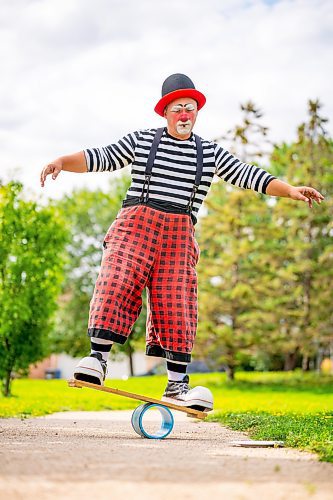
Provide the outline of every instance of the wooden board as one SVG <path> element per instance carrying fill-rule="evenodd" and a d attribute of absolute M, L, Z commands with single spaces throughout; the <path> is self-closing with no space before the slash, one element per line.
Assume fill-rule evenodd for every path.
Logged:
<path fill-rule="evenodd" d="M 255 448 L 275 447 L 274 448 L 280 447 L 284 447 L 284 442 L 282 441 L 268 441 L 260 440 L 262 441 L 254 440 L 245 440 L 243 441 L 234 441 L 230 443 L 233 446 Z"/>
<path fill-rule="evenodd" d="M 197 410 L 190 408 L 185 407 L 175 404 L 156 399 L 146 396 L 128 392 L 118 389 L 100 385 L 94 384 L 84 381 L 73 379 L 68 381 L 68 386 L 73 387 L 80 388 L 85 387 L 102 391 L 107 392 L 118 395 L 145 402 L 148 402 L 162 405 L 174 410 L 180 411 L 188 414 L 188 416 L 193 416 L 194 418 L 203 419 L 207 416 L 206 412 Z"/>

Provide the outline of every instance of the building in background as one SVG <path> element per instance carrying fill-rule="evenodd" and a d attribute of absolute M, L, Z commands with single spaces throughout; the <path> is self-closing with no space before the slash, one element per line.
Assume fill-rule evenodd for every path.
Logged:
<path fill-rule="evenodd" d="M 38 379 L 49 379 L 53 378 L 64 379 L 68 379 L 72 378 L 74 369 L 78 362 L 82 358 L 74 358 L 64 353 L 62 354 L 54 354 L 40 362 L 30 366 L 29 378 Z M 130 375 L 129 363 L 126 357 L 115 360 L 108 361 L 108 371 L 106 379 L 127 379 Z M 144 352 L 137 352 L 133 354 L 134 374 L 139 375 L 144 374 L 160 363 L 160 358 L 149 357 L 144 354 Z"/>

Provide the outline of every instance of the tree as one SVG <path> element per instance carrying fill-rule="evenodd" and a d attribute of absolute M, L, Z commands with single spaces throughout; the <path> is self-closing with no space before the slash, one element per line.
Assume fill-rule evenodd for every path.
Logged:
<path fill-rule="evenodd" d="M 199 266 L 200 319 L 198 334 L 198 347 L 202 352 L 226 364 L 231 378 L 237 365 L 247 358 L 253 363 L 255 356 L 265 359 L 265 368 L 270 367 L 275 360 L 282 359 L 286 370 L 292 369 L 302 360 L 304 369 L 308 367 L 310 359 L 317 356 L 317 366 L 321 365 L 320 355 L 332 345 L 332 280 L 333 276 L 332 213 L 332 202 L 328 195 L 333 179 L 332 168 L 332 142 L 324 128 L 326 120 L 320 116 L 320 105 L 318 101 L 309 101 L 309 120 L 298 127 L 298 137 L 294 143 L 274 146 L 268 171 L 294 185 L 309 185 L 315 187 L 326 196 L 325 202 L 311 210 L 303 203 L 297 203 L 286 198 L 265 198 L 219 183 L 214 185 L 206 202 L 208 217 L 203 219 L 199 227 L 199 239 L 203 250 Z M 243 127 L 236 127 L 235 144 L 240 136 L 241 148 L 246 142 L 246 122 Z"/>
<path fill-rule="evenodd" d="M 60 304 L 53 341 L 54 350 L 58 352 L 66 352 L 74 356 L 85 356 L 90 349 L 89 340 L 86 334 L 89 310 L 89 305 L 93 292 L 94 285 L 99 271 L 102 254 L 102 243 L 107 230 L 117 215 L 129 184 L 129 179 L 125 176 L 118 179 L 113 180 L 107 192 L 99 189 L 94 191 L 87 189 L 74 190 L 71 194 L 64 197 L 57 205 L 66 218 L 70 227 L 71 240 L 67 246 L 68 257 L 65 270 L 66 276 L 60 298 Z M 133 354 L 136 348 L 143 343 L 145 328 L 145 308 L 135 324 L 129 340 L 122 346 L 115 344 L 112 349 L 111 356 L 115 357 L 121 352 L 128 357 L 131 375 L 133 375 Z"/>
<path fill-rule="evenodd" d="M 332 291 L 333 270 L 332 213 L 333 204 L 329 194 L 333 181 L 332 163 L 333 155 L 333 144 L 325 128 L 327 120 L 320 115 L 321 105 L 317 99 L 308 103 L 308 121 L 301 124 L 298 128 L 297 138 L 294 143 L 276 146 L 272 155 L 272 169 L 274 170 L 277 165 L 285 171 L 284 178 L 293 185 L 311 185 L 321 192 L 327 198 L 320 206 L 316 206 L 311 210 L 304 204 L 295 204 L 287 199 L 279 199 L 273 211 L 274 224 L 278 228 L 280 244 L 276 256 L 280 263 L 279 277 L 284 298 L 274 305 L 279 324 L 280 338 L 279 347 L 285 356 L 285 369 L 293 369 L 298 359 L 302 356 L 304 369 L 308 368 L 309 360 L 328 347 L 333 340 Z M 316 364 L 320 365 L 320 355 Z"/>
<path fill-rule="evenodd" d="M 15 181 L 0 187 L 0 344 L 0 374 L 2 381 L 2 391 L 5 396 L 9 396 L 11 392 L 11 382 L 13 373 L 21 373 L 28 369 L 30 364 L 43 358 L 48 352 L 48 338 L 52 325 L 52 316 L 56 308 L 56 300 L 60 290 L 63 262 L 63 250 L 67 236 L 66 225 L 59 212 L 55 207 L 42 207 L 31 201 L 25 201 L 22 195 L 23 186 Z"/>
<path fill-rule="evenodd" d="M 271 311 L 263 307 L 263 299 L 269 292 L 271 285 L 270 275 L 262 275 L 262 269 L 267 263 L 267 253 L 263 253 L 263 242 L 272 241 L 272 227 L 270 210 L 262 196 L 218 182 L 212 185 L 211 191 L 206 201 L 207 215 L 200 221 L 199 232 L 199 240 L 202 251 L 199 266 L 199 321 L 197 347 L 200 352 L 219 364 L 224 364 L 229 378 L 233 380 L 235 369 L 241 361 L 242 354 L 250 354 L 259 342 L 260 337 L 273 327 Z M 251 102 L 243 106 L 244 118 L 242 123 L 229 132 L 227 136 L 232 142 L 232 151 L 245 161 L 254 161 L 263 156 L 260 144 L 267 139 L 267 128 L 258 123 L 261 113 Z"/>
<path fill-rule="evenodd" d="M 214 139 L 214 142 L 218 142 L 222 141 L 230 144 L 230 152 L 237 155 L 245 161 L 249 161 L 249 157 L 255 161 L 269 155 L 270 151 L 271 142 L 268 138 L 268 134 L 269 128 L 261 124 L 260 120 L 263 115 L 262 111 L 251 101 L 249 101 L 244 104 L 239 105 L 243 115 L 241 124 L 236 125 L 221 136 Z M 266 149 L 268 145 L 270 149 Z"/>

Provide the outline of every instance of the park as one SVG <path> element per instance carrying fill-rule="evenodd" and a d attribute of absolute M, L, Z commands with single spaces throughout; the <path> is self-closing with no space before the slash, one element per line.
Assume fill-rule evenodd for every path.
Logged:
<path fill-rule="evenodd" d="M 291 207 L 288 200 L 280 200 L 271 206 L 245 192 L 229 190 L 220 183 L 214 185 L 206 203 L 209 216 L 203 217 L 198 228 L 201 253 L 198 269 L 201 299 L 196 356 L 208 364 L 208 373 L 191 374 L 191 384 L 208 387 L 214 396 L 214 411 L 203 421 L 189 419 L 174 411 L 174 430 L 167 438 L 150 445 L 136 434 L 130 424 L 132 412 L 138 405 L 137 401 L 91 390 L 70 388 L 65 380 L 34 380 L 26 377 L 32 364 L 55 352 L 66 352 L 74 356 L 85 355 L 89 340 L 80 334 L 85 328 L 87 310 L 100 250 L 99 245 L 128 185 L 126 177 L 114 183 L 108 192 L 83 189 L 43 207 L 22 197 L 23 187 L 18 181 L 1 186 L 2 259 L 1 315 L 2 394 L 0 405 L 3 469 L 0 485 L 5 497 L 32 498 L 38 491 L 47 498 L 60 498 L 68 488 L 74 489 L 73 499 L 84 491 L 87 472 L 76 470 L 75 475 L 80 484 L 73 484 L 72 463 L 79 441 L 91 450 L 82 455 L 82 464 L 95 471 L 101 453 L 108 457 L 108 468 L 98 470 L 97 481 L 108 481 L 118 496 L 125 489 L 130 496 L 136 494 L 139 483 L 143 499 L 155 495 L 165 499 L 163 482 L 167 474 L 175 474 L 174 493 L 188 489 L 181 475 L 177 476 L 173 465 L 181 455 L 180 444 L 186 442 L 186 448 L 193 458 L 190 477 L 196 488 L 188 490 L 189 499 L 206 493 L 249 497 L 267 494 L 279 485 L 282 496 L 330 498 L 333 452 L 333 392 L 331 318 L 331 291 L 332 264 L 327 227 L 332 202 L 328 199 L 317 211 Z M 107 380 L 106 387 L 159 399 L 166 375 L 134 376 L 133 353 L 143 349 L 146 318 L 144 309 L 127 344 L 113 351 L 110 362 L 122 356 L 128 360 L 132 375 L 126 380 Z M 313 166 L 322 166 L 320 189 L 325 193 L 331 177 L 325 166 L 332 155 L 332 142 L 318 132 L 322 122 L 319 103 L 309 102 L 309 123 L 301 125 L 298 141 L 289 147 L 299 155 L 315 155 Z M 250 103 L 245 109 L 242 136 L 249 136 L 257 112 Z M 289 153 L 284 146 L 274 150 L 271 171 L 276 160 L 280 169 Z M 137 463 L 147 453 L 152 454 L 141 472 L 137 471 Z M 261 468 L 264 480 L 253 483 L 253 469 Z M 151 467 L 149 460 L 164 464 L 162 469 Z M 207 470 L 205 482 L 197 477 L 201 470 Z M 151 423 L 148 416 L 148 427 L 152 424 L 155 434 L 161 422 Z M 15 477 L 20 477 L 21 488 L 17 486 Z M 274 447 L 257 447 L 268 442 Z M 296 225 L 278 223 L 284 219 Z M 215 217 L 215 224 L 205 222 Z M 310 162 L 308 175 L 313 176 Z"/>
<path fill-rule="evenodd" d="M 215 225 L 201 221 L 199 241 L 202 251 L 199 266 L 205 284 L 201 293 L 201 322 L 198 328 L 198 358 L 207 360 L 211 372 L 191 374 L 191 384 L 207 386 L 214 395 L 214 411 L 202 423 L 176 414 L 174 432 L 166 439 L 172 465 L 177 457 L 177 443 L 187 440 L 190 454 L 202 456 L 201 443 L 208 439 L 216 453 L 214 464 L 207 461 L 213 492 L 225 491 L 227 482 L 231 494 L 259 495 L 278 484 L 283 493 L 326 498 L 333 459 L 333 377 L 330 359 L 331 342 L 328 304 L 331 299 L 331 257 L 322 258 L 326 251 L 325 228 L 329 219 L 329 200 L 319 213 L 296 210 L 292 217 L 302 217 L 305 241 L 308 227 L 323 227 L 322 236 L 308 245 L 300 242 L 300 229 L 295 227 L 298 237 L 274 249 L 271 244 L 276 228 L 263 223 L 278 217 L 290 217 L 291 207 L 273 207 L 257 204 L 255 222 L 251 211 L 247 216 L 257 234 L 253 257 L 250 252 L 251 240 L 247 233 L 241 234 L 247 223 L 230 216 L 231 205 L 214 208 L 221 186 L 217 184 L 207 202 L 212 217 L 216 216 Z M 3 395 L 0 401 L 1 424 L 6 467 L 20 475 L 30 498 L 38 489 L 46 495 L 51 483 L 55 489 L 54 499 L 63 495 L 59 480 L 72 481 L 65 475 L 71 464 L 63 460 L 64 454 L 72 461 L 71 449 L 76 450 L 76 440 L 84 439 L 94 448 L 111 441 L 103 453 L 121 455 L 119 467 L 129 459 L 125 451 L 119 453 L 119 439 L 129 446 L 139 438 L 137 451 L 131 456 L 134 478 L 143 443 L 130 426 L 131 413 L 139 402 L 115 395 L 69 388 L 65 380 L 35 380 L 23 377 L 30 365 L 52 352 L 68 352 L 76 356 L 88 349 L 87 339 L 77 333 L 84 325 L 83 305 L 88 303 L 92 285 L 87 287 L 87 276 L 93 276 L 98 258 L 98 238 L 102 238 L 112 206 L 115 214 L 127 183 L 126 179 L 115 183 L 109 193 L 85 190 L 75 193 L 75 202 L 67 196 L 55 205 L 38 210 L 37 205 L 21 198 L 22 186 L 15 182 L 2 187 L 2 236 L 8 239 L 3 247 L 18 257 L 3 260 L 2 305 L 3 324 L 12 325 L 6 313 L 11 315 L 17 326 L 13 344 L 6 342 L 6 329 L 2 329 L 2 359 L 8 359 L 8 370 L 3 372 Z M 162 392 L 165 375 L 133 376 L 126 380 L 107 380 L 106 386 L 155 398 Z M 142 349 L 146 317 L 143 312 L 136 324 L 129 344 L 113 354 L 114 358 L 125 356 L 133 370 L 133 352 Z M 216 310 L 229 314 L 238 308 L 244 312 L 236 316 L 241 320 L 230 336 L 230 324 L 215 321 Z M 301 287 L 308 291 L 309 277 L 315 294 L 304 312 L 292 306 L 302 297 Z M 233 442 L 246 442 L 249 438 L 255 443 L 266 442 L 283 443 L 283 448 L 235 448 Z M 267 271 L 267 262 L 285 259 L 287 254 L 291 263 L 280 274 Z M 315 145 L 323 165 L 332 153 L 330 143 L 325 141 Z M 235 210 L 248 205 L 248 193 L 228 192 L 228 198 L 235 197 Z M 265 480 L 249 488 L 254 468 L 261 466 Z M 165 464 L 163 473 L 146 471 L 146 475 L 162 485 L 164 474 L 173 473 Z M 273 320 L 280 315 L 281 289 L 283 289 L 284 325 L 277 330 Z M 55 244 L 67 250 L 66 265 L 51 252 Z M 307 278 L 304 282 L 302 251 L 313 255 L 307 266 Z M 232 280 L 235 261 L 243 264 L 237 268 L 238 283 L 231 290 L 227 284 Z M 39 455 L 51 465 L 41 473 L 40 484 L 34 478 L 41 466 Z M 92 229 L 85 215 L 88 207 L 91 225 L 100 228 L 95 242 L 91 243 Z M 320 123 L 319 107 L 312 106 L 310 123 Z M 224 259 L 220 261 L 220 234 L 228 234 L 228 243 L 224 242 Z M 222 470 L 231 459 L 234 465 L 222 474 L 215 459 L 220 456 Z M 152 495 L 151 484 L 146 480 L 142 497 Z M 25 473 L 19 456 L 27 457 L 30 464 Z M 88 254 L 92 267 L 82 270 L 82 263 Z M 15 492 L 17 487 L 9 481 L 4 491 Z M 161 461 L 160 450 L 154 445 L 155 461 Z M 208 488 L 201 476 L 195 488 Z M 306 153 L 308 140 L 299 146 L 301 155 Z M 273 318 L 269 331 L 263 317 Z M 127 486 L 129 494 L 141 475 Z M 44 451 L 50 441 L 55 454 Z M 89 453 L 83 460 L 90 464 L 94 461 Z M 120 493 L 122 480 L 112 486 Z M 232 241 L 230 227 L 239 235 Z M 104 481 L 106 472 L 100 471 L 99 480 Z M 242 475 L 242 480 L 234 484 L 236 474 Z M 163 486 L 159 486 L 160 497 L 164 499 Z M 297 281 L 297 285 L 287 293 L 291 283 Z M 90 247 L 83 246 L 89 235 Z M 252 259 L 256 256 L 256 268 L 255 274 Z M 230 217 L 229 222 L 223 213 L 226 209 Z M 92 211 L 98 199 L 98 211 Z M 111 475 L 119 476 L 116 467 Z M 284 225 L 280 229 L 283 242 Z"/>
<path fill-rule="evenodd" d="M 133 498 L 147 500 L 217 498 L 235 500 L 331 500 L 333 492 L 333 197 L 331 94 L 327 88 L 328 40 L 323 35 L 333 12 L 328 1 L 261 0 L 218 3 L 208 0 L 205 12 L 199 2 L 170 2 L 169 8 L 144 0 L 140 6 L 124 2 L 59 2 L 24 0 L 20 9 L 15 2 L 4 10 L 9 28 L 0 30 L 13 56 L 7 60 L 5 84 L 0 81 L 0 96 L 5 95 L 0 178 L 0 500 L 33 500 Z M 182 46 L 190 50 L 182 65 L 178 61 Z M 16 99 L 9 95 L 9 87 L 16 88 Z"/>

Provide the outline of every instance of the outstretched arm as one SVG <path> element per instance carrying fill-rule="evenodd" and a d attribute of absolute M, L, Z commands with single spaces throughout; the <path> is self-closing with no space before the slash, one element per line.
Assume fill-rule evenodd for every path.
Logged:
<path fill-rule="evenodd" d="M 56 179 L 59 174 L 62 170 L 79 173 L 90 172 L 103 172 L 107 171 L 111 172 L 125 167 L 134 161 L 136 144 L 140 133 L 136 131 L 127 135 L 117 142 L 105 147 L 86 149 L 85 150 L 71 155 L 63 156 L 46 165 L 43 169 L 40 178 L 41 186 L 44 186 L 47 175 L 52 175 L 52 179 Z"/>
<path fill-rule="evenodd" d="M 324 196 L 319 192 L 312 187 L 304 186 L 295 187 L 277 179 L 272 179 L 269 183 L 266 189 L 266 194 L 273 196 L 277 196 L 288 197 L 295 200 L 306 201 L 311 209 L 313 205 L 311 200 L 315 200 L 319 205 L 323 199 L 324 201 Z"/>
<path fill-rule="evenodd" d="M 40 178 L 41 186 L 44 187 L 45 182 L 47 175 L 52 175 L 52 179 L 55 180 L 61 171 L 62 170 L 71 172 L 82 173 L 87 172 L 87 165 L 84 153 L 83 151 L 73 154 L 60 157 L 52 162 L 46 165 L 42 170 Z"/>

